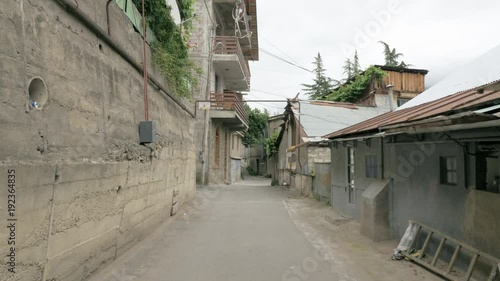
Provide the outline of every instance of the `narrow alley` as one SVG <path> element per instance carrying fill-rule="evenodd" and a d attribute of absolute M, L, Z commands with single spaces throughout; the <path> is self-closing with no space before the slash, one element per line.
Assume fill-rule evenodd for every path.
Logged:
<path fill-rule="evenodd" d="M 236 184 L 203 189 L 199 190 L 197 199 L 180 209 L 176 216 L 94 276 L 93 281 L 167 280 L 171 281 L 190 280 L 203 280 L 207 281 L 224 280 L 242 281 L 247 280 L 317 280 L 442 280 L 406 261 L 391 261 L 391 247 L 395 246 L 395 240 L 384 243 L 373 243 L 359 234 L 358 224 L 353 220 L 344 218 L 334 213 L 331 208 L 310 198 L 303 198 L 284 188 L 271 187 L 268 179 L 252 177 Z M 348 243 L 342 246 L 341 240 Z"/>

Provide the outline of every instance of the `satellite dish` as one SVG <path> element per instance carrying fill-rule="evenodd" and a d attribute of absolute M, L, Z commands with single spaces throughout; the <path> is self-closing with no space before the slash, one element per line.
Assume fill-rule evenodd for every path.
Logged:
<path fill-rule="evenodd" d="M 179 7 L 176 0 L 166 0 L 166 5 L 171 7 L 171 15 L 177 25 L 181 24 L 182 21 L 181 18 Z"/>

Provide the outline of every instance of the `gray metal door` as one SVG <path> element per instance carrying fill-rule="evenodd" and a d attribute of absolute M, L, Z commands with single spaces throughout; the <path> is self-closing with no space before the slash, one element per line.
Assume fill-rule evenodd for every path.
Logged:
<path fill-rule="evenodd" d="M 330 163 L 315 163 L 315 177 L 313 183 L 313 188 L 315 197 L 319 197 L 321 201 L 330 203 L 331 185 L 331 170 Z"/>

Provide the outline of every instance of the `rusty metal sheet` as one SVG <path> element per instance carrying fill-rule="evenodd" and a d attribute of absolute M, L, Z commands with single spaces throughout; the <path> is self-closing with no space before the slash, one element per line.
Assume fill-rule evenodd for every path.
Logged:
<path fill-rule="evenodd" d="M 410 121 L 414 121 L 436 116 L 447 113 L 452 113 L 479 105 L 491 101 L 500 99 L 500 91 L 486 91 L 481 93 L 477 90 L 470 90 L 472 91 L 462 92 L 420 105 L 383 114 L 374 118 L 368 120 L 329 134 L 324 136 L 326 138 L 333 138 L 366 132 L 376 130 L 384 126 L 393 125 Z"/>

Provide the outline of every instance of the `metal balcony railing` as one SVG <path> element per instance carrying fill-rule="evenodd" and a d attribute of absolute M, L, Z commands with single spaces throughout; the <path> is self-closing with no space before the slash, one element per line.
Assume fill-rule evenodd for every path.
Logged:
<path fill-rule="evenodd" d="M 240 45 L 237 37 L 231 36 L 216 36 L 215 41 L 216 46 L 214 50 L 214 54 L 236 54 L 238 58 L 246 79 L 249 80 L 250 76 L 250 72 L 247 61 L 245 59 Z"/>
<path fill-rule="evenodd" d="M 247 125 L 249 124 L 249 118 L 247 113 L 243 106 L 242 95 L 239 93 L 231 92 L 217 93 L 213 92 L 211 95 L 211 109 L 222 110 L 230 110 L 235 111 L 239 118 Z"/>

